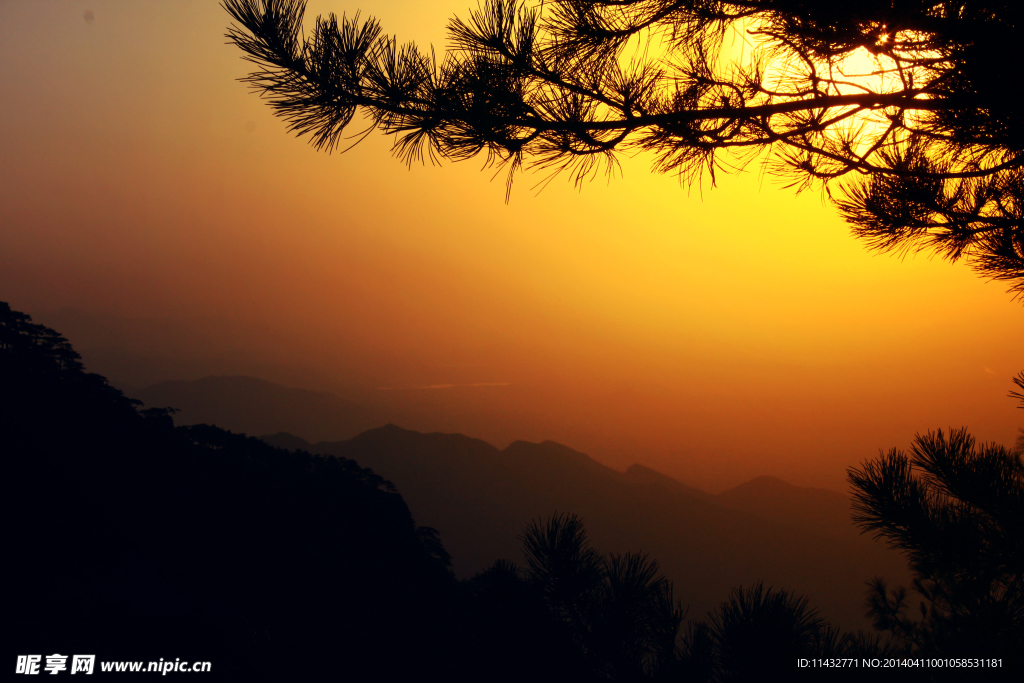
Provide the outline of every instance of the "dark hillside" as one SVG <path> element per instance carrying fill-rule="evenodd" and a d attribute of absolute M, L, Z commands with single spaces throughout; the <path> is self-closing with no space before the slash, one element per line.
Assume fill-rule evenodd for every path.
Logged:
<path fill-rule="evenodd" d="M 430 533 L 418 530 L 404 501 L 385 480 L 349 460 L 289 452 L 206 425 L 176 429 L 164 410 L 143 411 L 99 376 L 85 373 L 68 341 L 0 302 L 0 433 L 9 544 L 4 615 L 17 629 L 7 644 L 14 653 L 96 653 L 98 660 L 175 658 L 210 661 L 220 680 L 314 680 L 341 675 L 350 679 L 458 679 L 475 666 L 473 633 L 458 616 L 458 586 L 446 567 L 445 552 Z"/>

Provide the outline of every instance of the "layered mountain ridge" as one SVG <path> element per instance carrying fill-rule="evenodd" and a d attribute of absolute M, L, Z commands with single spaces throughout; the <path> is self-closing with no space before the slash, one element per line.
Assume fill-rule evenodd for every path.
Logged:
<path fill-rule="evenodd" d="M 761 477 L 717 495 L 696 490 L 650 468 L 635 466 L 623 473 L 605 466 L 585 454 L 551 441 L 538 444 L 518 441 L 501 450 L 483 441 L 458 434 L 424 434 L 389 424 L 360 434 L 350 440 L 310 444 L 287 432 L 261 437 L 273 445 L 352 459 L 391 481 L 408 503 L 418 523 L 438 529 L 458 577 L 469 577 L 501 558 L 522 562 L 519 537 L 526 523 L 559 512 L 574 512 L 582 518 L 596 547 L 603 552 L 643 551 L 657 560 L 694 618 L 702 617 L 736 586 L 761 582 L 808 596 L 825 617 L 847 630 L 865 629 L 863 583 L 877 574 L 899 581 L 907 580 L 904 557 L 859 534 L 849 518 L 849 500 L 835 492 L 794 486 L 778 479 Z"/>
<path fill-rule="evenodd" d="M 850 518 L 849 498 L 835 491 L 797 486 L 773 477 L 757 477 L 716 495 L 637 463 L 620 473 L 583 453 L 555 442 L 512 441 L 504 450 L 464 434 L 416 432 L 390 423 L 401 420 L 328 393 L 293 389 L 250 377 L 209 377 L 193 382 L 166 382 L 135 392 L 147 405 L 180 407 L 176 423 L 208 423 L 251 434 L 272 434 L 261 438 L 278 447 L 349 458 L 392 481 L 409 506 L 418 524 L 437 528 L 458 577 L 467 578 L 502 558 L 522 562 L 519 537 L 528 521 L 568 511 L 581 516 L 596 547 L 603 552 L 642 551 L 657 559 L 693 618 L 701 618 L 737 586 L 762 582 L 807 596 L 825 617 L 846 630 L 866 629 L 863 582 L 880 575 L 895 583 L 910 581 L 904 556 L 860 534 Z"/>

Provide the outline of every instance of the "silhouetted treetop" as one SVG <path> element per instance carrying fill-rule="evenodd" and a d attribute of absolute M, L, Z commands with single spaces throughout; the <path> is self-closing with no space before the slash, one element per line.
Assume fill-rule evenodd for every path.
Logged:
<path fill-rule="evenodd" d="M 11 309 L 7 302 L 0 302 L 0 352 L 4 352 L 4 358 L 21 362 L 44 363 L 53 371 L 71 373 L 80 372 L 83 367 L 78 353 L 73 350 L 68 340 L 53 330 L 41 325 L 32 323 L 29 315 Z"/>
<path fill-rule="evenodd" d="M 22 385 L 28 387 L 28 392 L 15 399 L 22 404 L 36 399 L 52 401 L 55 393 L 72 392 L 83 407 L 96 408 L 96 403 L 118 407 L 122 416 L 133 416 L 141 402 L 125 397 L 121 391 L 111 386 L 103 376 L 86 372 L 78 354 L 66 338 L 46 326 L 34 323 L 29 315 L 11 309 L 8 303 L 0 301 L 0 380 L 10 387 Z M 143 412 L 144 416 L 155 418 L 168 415 L 166 409 L 151 409 Z"/>
<path fill-rule="evenodd" d="M 1021 390 L 1019 391 L 1012 390 L 1009 395 L 1012 398 L 1019 400 L 1021 404 L 1018 408 L 1024 409 L 1024 371 L 1022 371 L 1013 379 L 1013 383 Z"/>
<path fill-rule="evenodd" d="M 674 597 L 672 584 L 660 572 L 657 561 L 642 553 L 611 554 L 606 557 L 591 546 L 583 523 L 575 514 L 556 514 L 546 519 L 530 521 L 520 539 L 526 560 L 525 570 L 502 559 L 469 582 L 483 611 L 490 613 L 494 623 L 513 620 L 501 627 L 512 640 L 530 644 L 531 653 L 522 655 L 545 670 L 529 672 L 532 680 L 627 681 L 672 680 L 676 662 L 676 639 L 685 611 Z"/>
<path fill-rule="evenodd" d="M 864 529 L 908 552 L 913 566 L 929 572 L 941 567 L 956 568 L 976 576 L 998 570 L 1024 575 L 1024 479 L 1024 463 L 1020 457 L 995 444 L 978 444 L 963 428 L 946 434 L 941 430 L 917 436 L 908 455 L 897 449 L 848 473 L 854 488 L 854 521 Z"/>
<path fill-rule="evenodd" d="M 1014 390 L 1009 393 L 1009 397 L 1019 400 L 1020 404 L 1017 408 L 1024 409 L 1024 370 L 1013 379 L 1013 383 L 1021 390 L 1019 391 Z M 1024 456 L 1024 428 L 1018 429 L 1018 436 L 1016 440 L 1015 447 L 1018 453 Z"/>
<path fill-rule="evenodd" d="M 896 449 L 847 473 L 854 490 L 854 521 L 866 532 L 871 532 L 907 553 L 915 575 L 914 588 L 923 599 L 919 621 L 906 614 L 908 593 L 901 588 L 890 591 L 881 579 L 875 580 L 870 604 L 876 627 L 892 632 L 901 639 L 925 651 L 940 653 L 1016 652 L 1024 642 L 1024 462 L 1020 453 L 992 444 L 979 444 L 962 428 L 945 435 L 942 431 L 916 436 L 909 455 Z"/>
<path fill-rule="evenodd" d="M 1015 2 L 875 0 L 851 3 L 790 0 L 560 0 L 541 2 L 488 0 L 466 18 L 448 22 L 449 49 L 442 58 L 385 35 L 375 19 L 318 17 L 308 36 L 302 31 L 305 0 L 225 0 L 224 6 L 238 23 L 227 35 L 259 69 L 246 79 L 298 135 L 310 135 L 315 148 L 331 150 L 339 145 L 358 108 L 371 129 L 394 135 L 394 153 L 408 162 L 426 158 L 467 159 L 483 153 L 490 164 L 509 166 L 509 182 L 520 167 L 569 172 L 576 182 L 616 167 L 618 153 L 652 152 L 655 169 L 692 179 L 762 157 L 771 172 L 788 176 L 797 188 L 841 179 L 836 197 L 841 212 L 872 247 L 884 250 L 932 249 L 953 260 L 965 257 L 984 276 L 1012 281 L 1015 293 L 1024 293 L 1024 230 L 1021 226 L 1024 148 L 1017 49 L 1022 9 Z"/>

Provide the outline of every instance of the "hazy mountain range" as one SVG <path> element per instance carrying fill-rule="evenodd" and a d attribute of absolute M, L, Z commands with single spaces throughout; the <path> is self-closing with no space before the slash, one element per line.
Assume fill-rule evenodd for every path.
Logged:
<path fill-rule="evenodd" d="M 139 390 L 133 390 L 132 395 L 150 406 L 174 407 L 181 411 L 174 416 L 177 424 L 210 424 L 251 435 L 274 433 L 283 431 L 300 435 L 313 441 L 346 439 L 366 430 L 386 424 L 389 420 L 383 412 L 346 400 L 332 393 L 285 387 L 265 380 L 243 376 L 207 377 L 193 381 L 167 381 Z"/>
<path fill-rule="evenodd" d="M 250 377 L 211 377 L 192 382 L 165 382 L 134 393 L 149 405 L 180 407 L 176 421 L 182 424 L 204 422 L 251 434 L 273 434 L 262 438 L 276 446 L 348 457 L 393 481 L 419 523 L 438 529 L 458 576 L 467 578 L 499 558 L 521 561 L 518 537 L 528 521 L 557 512 L 574 512 L 582 517 L 596 547 L 603 552 L 645 551 L 657 559 L 693 618 L 699 618 L 728 595 L 731 588 L 760 581 L 805 595 L 824 616 L 845 629 L 869 628 L 864 615 L 864 581 L 879 575 L 904 584 L 910 579 L 903 556 L 860 534 L 850 521 L 849 498 L 833 491 L 795 486 L 773 477 L 759 477 L 719 494 L 710 494 L 640 464 L 620 473 L 560 443 L 516 441 L 503 450 L 461 434 L 421 433 L 386 424 L 386 416 L 326 393 L 290 389 Z"/>

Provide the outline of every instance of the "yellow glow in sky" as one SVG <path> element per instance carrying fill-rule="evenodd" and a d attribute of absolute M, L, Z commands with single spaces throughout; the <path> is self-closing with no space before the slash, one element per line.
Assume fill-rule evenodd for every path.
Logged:
<path fill-rule="evenodd" d="M 536 177 L 520 177 L 506 206 L 503 180 L 474 162 L 408 169 L 389 155 L 390 141 L 377 134 L 346 155 L 325 155 L 288 133 L 266 105 L 238 82 L 248 66 L 224 39 L 228 15 L 209 1 L 91 2 L 92 22 L 76 2 L 0 3 L 0 159 L 0 298 L 33 315 L 71 305 L 96 314 L 174 321 L 180 340 L 159 353 L 230 355 L 201 320 L 268 330 L 238 343 L 238 353 L 258 359 L 268 380 L 338 391 L 371 402 L 380 388 L 439 386 L 429 397 L 446 416 L 443 426 L 494 441 L 556 439 L 618 467 L 639 461 L 711 489 L 763 474 L 841 489 L 844 469 L 928 429 L 967 425 L 982 439 L 1011 443 L 1022 420 L 1005 393 L 1023 364 L 1024 310 L 996 284 L 982 282 L 963 266 L 930 259 L 872 255 L 853 239 L 830 205 L 813 191 L 796 196 L 752 172 L 721 177 L 716 189 L 681 187 L 676 178 L 650 174 L 649 158 L 624 159 L 622 177 L 575 187 L 558 179 L 536 195 Z M 308 14 L 363 10 L 402 40 L 440 43 L 447 20 L 467 3 L 384 1 L 349 4 L 310 1 Z"/>

